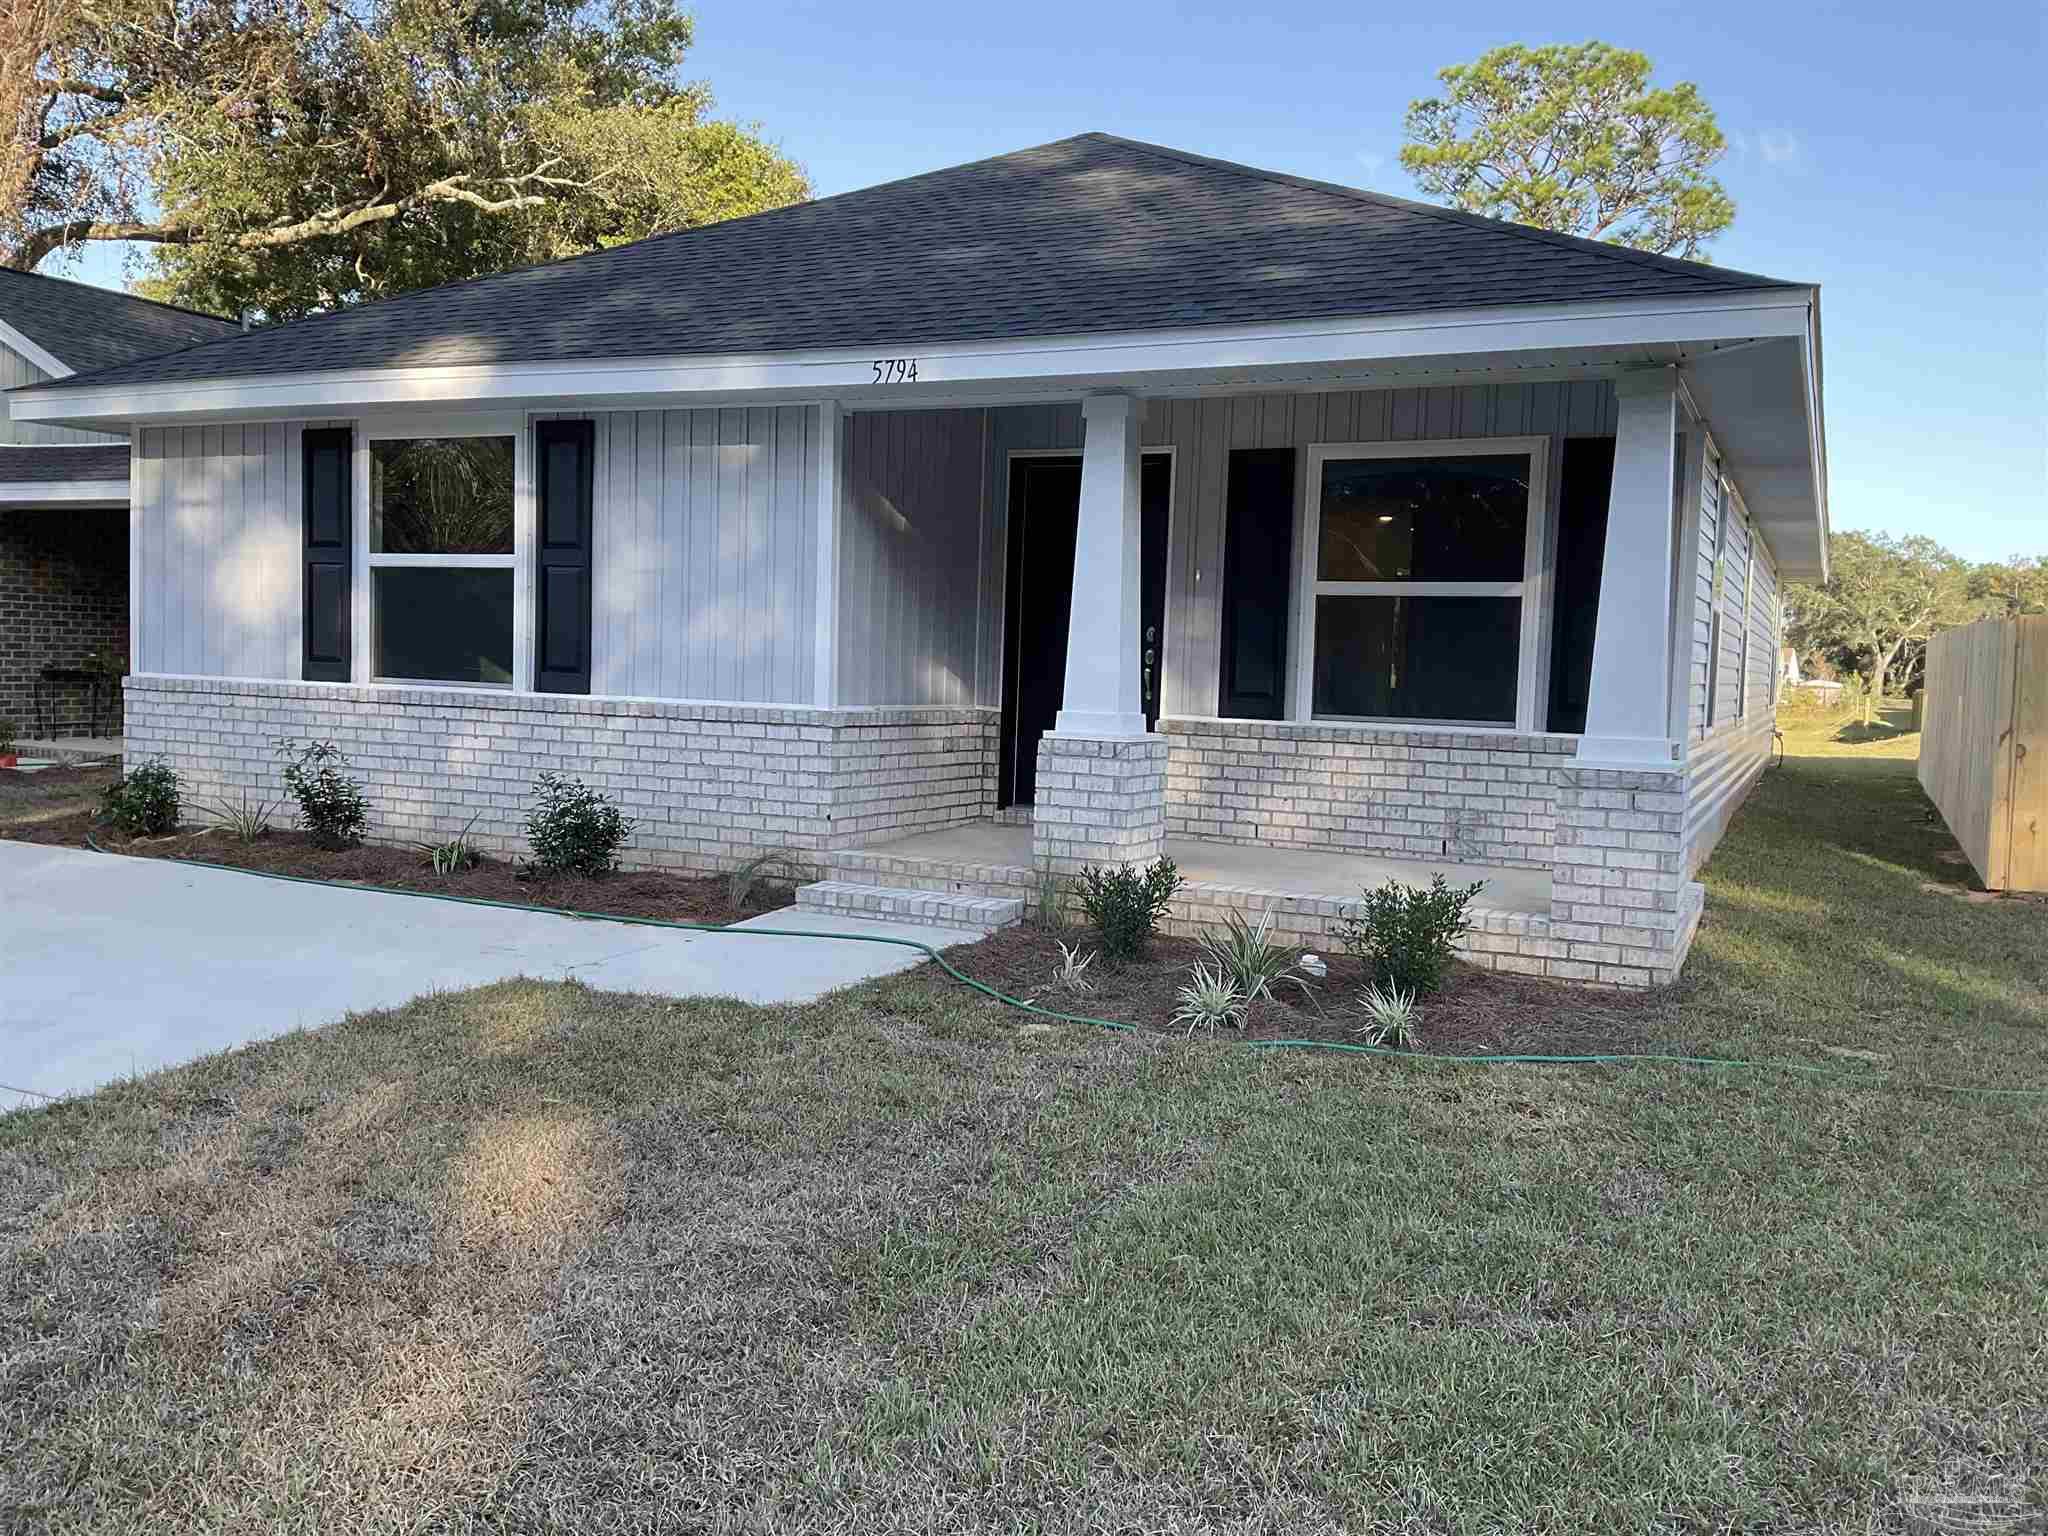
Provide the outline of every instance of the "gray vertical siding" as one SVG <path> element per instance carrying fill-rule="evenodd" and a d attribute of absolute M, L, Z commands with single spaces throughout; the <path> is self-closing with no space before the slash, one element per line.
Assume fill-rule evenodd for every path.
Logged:
<path fill-rule="evenodd" d="M 15 422 L 7 412 L 4 402 L 0 402 L 0 444 L 33 445 L 53 445 L 77 443 L 101 444 L 125 442 L 125 437 L 30 422 Z M 49 373 L 4 344 L 0 344 L 0 392 L 41 382 L 49 378 Z"/>
<path fill-rule="evenodd" d="M 131 573 L 131 623 L 138 671 L 248 678 L 296 676 L 293 652 L 302 573 L 302 535 L 293 498 L 287 493 L 288 428 L 281 422 L 140 430 L 131 471 L 131 513 L 137 557 Z"/>
<path fill-rule="evenodd" d="M 1146 405 L 1140 439 L 1145 447 L 1175 450 L 1167 587 L 1167 624 L 1162 699 L 1167 714 L 1211 715 L 1216 710 L 1220 651 L 1220 585 L 1229 451 L 1249 447 L 1304 447 L 1317 442 L 1367 442 L 1491 436 L 1612 436 L 1616 427 L 1615 393 L 1605 380 L 1556 384 L 1487 385 L 1151 400 Z M 1008 454 L 1017 449 L 1081 449 L 1081 422 L 1078 404 L 997 409 L 990 412 L 989 527 L 984 549 L 981 699 L 993 703 L 999 691 L 1008 493 Z M 1558 478 L 1553 471 L 1540 537 L 1548 549 L 1555 518 Z"/>
<path fill-rule="evenodd" d="M 593 647 L 593 692 L 609 695 L 810 704 L 814 662 L 818 416 L 814 406 L 599 413 L 594 417 L 596 446 Z"/>
<path fill-rule="evenodd" d="M 989 561 L 986 521 L 985 413 L 976 409 L 851 413 L 845 421 L 839 540 L 838 703 L 849 705 L 963 705 L 995 702 L 1000 683 L 989 685 L 990 638 L 983 623 L 989 608 L 982 589 Z"/>

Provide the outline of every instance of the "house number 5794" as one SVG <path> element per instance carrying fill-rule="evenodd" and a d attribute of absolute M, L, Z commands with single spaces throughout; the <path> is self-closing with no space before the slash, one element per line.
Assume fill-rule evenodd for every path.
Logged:
<path fill-rule="evenodd" d="M 917 381 L 919 376 L 917 358 L 886 358 L 873 360 L 873 382 L 880 384 L 890 384 Z"/>

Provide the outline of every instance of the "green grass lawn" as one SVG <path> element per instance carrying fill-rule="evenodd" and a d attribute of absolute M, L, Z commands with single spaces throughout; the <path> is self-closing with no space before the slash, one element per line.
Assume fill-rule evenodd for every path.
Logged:
<path fill-rule="evenodd" d="M 599 994 L 571 985 L 508 983 L 306 1033 L 0 1122 L 0 1530 L 1703 1531 L 2038 1531 L 2048 1499 L 2048 1100 L 1937 1088 L 2048 1089 L 2048 906 L 1972 902 L 1913 778 L 1911 737 L 1798 729 L 1706 871 L 1710 906 L 1684 982 L 1666 999 L 1693 1039 L 1826 1073 L 1631 1067 L 1543 1070 L 1385 1061 L 1049 1027 L 916 973 L 792 1010 Z"/>

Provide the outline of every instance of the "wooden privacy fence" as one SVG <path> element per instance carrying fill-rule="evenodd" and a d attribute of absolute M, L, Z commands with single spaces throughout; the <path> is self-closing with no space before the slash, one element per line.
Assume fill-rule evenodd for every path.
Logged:
<path fill-rule="evenodd" d="M 1988 890 L 2048 891 L 2048 616 L 1983 622 L 1937 634 L 1928 644 L 1918 777 Z"/>

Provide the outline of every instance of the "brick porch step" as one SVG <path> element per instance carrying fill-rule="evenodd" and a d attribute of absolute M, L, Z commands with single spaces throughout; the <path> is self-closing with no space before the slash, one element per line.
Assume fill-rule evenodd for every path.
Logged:
<path fill-rule="evenodd" d="M 885 921 L 970 929 L 986 933 L 1021 921 L 1025 902 L 1015 897 L 979 896 L 830 880 L 804 885 L 796 891 L 795 906 L 800 911 L 858 915 Z"/>

